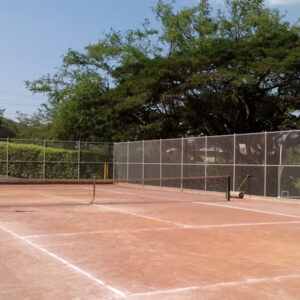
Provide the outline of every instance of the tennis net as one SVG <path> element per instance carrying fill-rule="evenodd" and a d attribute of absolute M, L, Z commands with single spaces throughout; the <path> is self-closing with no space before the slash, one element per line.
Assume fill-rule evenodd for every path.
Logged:
<path fill-rule="evenodd" d="M 183 177 L 176 177 L 154 178 L 135 178 L 125 179 L 119 178 L 114 180 L 114 184 L 121 184 L 124 186 L 131 186 L 134 188 L 140 188 L 144 189 L 148 187 L 150 188 L 156 187 L 156 191 L 179 191 L 177 190 L 188 191 L 203 192 L 202 195 L 214 194 L 218 199 L 220 198 L 230 200 L 231 178 L 230 176 L 225 175 L 223 176 L 205 176 Z"/>

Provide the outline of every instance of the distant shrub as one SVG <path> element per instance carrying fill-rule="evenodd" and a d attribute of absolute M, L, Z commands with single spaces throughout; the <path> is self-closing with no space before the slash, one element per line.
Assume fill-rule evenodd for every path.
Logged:
<path fill-rule="evenodd" d="M 8 176 L 14 178 L 33 179 L 42 179 L 45 171 L 45 179 L 78 179 L 78 150 L 61 149 L 52 147 L 45 147 L 38 145 L 28 144 L 8 143 Z M 80 178 L 88 179 L 97 178 L 103 178 L 103 163 L 108 162 L 112 160 L 112 154 L 109 147 L 103 147 L 98 150 L 95 146 L 95 149 L 89 150 L 84 150 L 80 151 Z M 1 162 L 0 171 L 2 179 L 6 174 L 7 145 L 6 142 L 0 142 L 0 158 Z M 44 162 L 44 156 L 45 158 L 45 165 Z"/>

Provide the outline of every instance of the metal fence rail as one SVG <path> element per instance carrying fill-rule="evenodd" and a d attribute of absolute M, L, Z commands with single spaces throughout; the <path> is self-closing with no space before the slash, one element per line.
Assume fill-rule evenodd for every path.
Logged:
<path fill-rule="evenodd" d="M 232 177 L 231 189 L 236 191 L 247 175 L 254 175 L 249 178 L 251 184 L 246 183 L 242 189 L 247 193 L 268 197 L 279 197 L 300 199 L 300 130 L 289 131 L 269 132 L 245 134 L 238 134 L 218 136 L 207 136 L 191 138 L 114 143 L 114 179 L 133 179 L 142 184 L 146 184 L 184 188 L 190 188 L 206 190 L 211 190 L 210 186 L 206 179 L 202 182 L 189 182 L 185 180 L 162 180 L 166 178 L 185 178 L 199 176 L 218 176 L 227 175 Z M 148 178 L 157 178 L 154 182 L 144 181 Z"/>

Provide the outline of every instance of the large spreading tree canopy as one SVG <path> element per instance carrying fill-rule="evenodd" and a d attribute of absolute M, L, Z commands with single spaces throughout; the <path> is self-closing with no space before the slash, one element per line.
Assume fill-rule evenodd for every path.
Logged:
<path fill-rule="evenodd" d="M 159 25 L 153 29 L 149 21 L 145 20 L 140 29 L 128 31 L 124 33 L 113 30 L 107 34 L 97 44 L 86 46 L 84 54 L 70 49 L 64 57 L 63 64 L 56 74 L 27 83 L 28 88 L 35 93 L 46 93 L 50 101 L 44 109 L 44 113 L 49 121 L 48 132 L 49 137 L 69 139 L 86 139 L 104 141 L 111 141 L 176 137 L 264 131 L 300 128 L 300 118 L 298 112 L 300 108 L 300 29 L 299 24 L 292 25 L 284 20 L 278 10 L 267 8 L 262 0 L 226 0 L 226 11 L 213 12 L 207 0 L 202 0 L 193 7 L 188 7 L 176 12 L 172 2 L 159 0 L 154 11 Z"/>

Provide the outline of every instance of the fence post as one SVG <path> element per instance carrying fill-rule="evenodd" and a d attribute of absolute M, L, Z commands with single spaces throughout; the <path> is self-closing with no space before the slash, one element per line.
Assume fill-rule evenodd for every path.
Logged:
<path fill-rule="evenodd" d="M 9 138 L 7 138 L 7 142 L 6 149 L 7 147 L 6 151 L 7 149 L 6 158 L 6 179 L 8 179 L 9 162 Z"/>
<path fill-rule="evenodd" d="M 143 139 L 142 144 L 142 156 L 143 154 L 142 159 L 142 184 L 144 187 L 144 180 L 145 176 L 144 172 L 145 170 L 144 171 L 145 156 L 144 158 L 145 154 L 145 149 L 144 144 L 145 146 L 145 142 Z"/>
<path fill-rule="evenodd" d="M 278 180 L 277 183 L 277 197 L 280 198 L 281 196 L 281 177 L 283 169 L 282 164 L 282 156 L 283 144 L 279 144 L 279 162 L 277 179 Z"/>
<path fill-rule="evenodd" d="M 160 138 L 160 161 L 159 165 L 160 169 L 160 188 L 162 185 L 162 141 Z"/>
<path fill-rule="evenodd" d="M 233 187 L 233 191 L 235 191 L 235 187 L 236 175 L 236 135 L 234 132 L 234 134 L 233 138 L 234 136 L 233 155 L 233 177 L 232 181 Z"/>
<path fill-rule="evenodd" d="M 81 150 L 81 142 L 79 139 L 78 144 L 78 180 L 80 180 L 80 163 L 81 161 L 80 158 L 81 160 L 80 156 L 81 152 L 80 154 Z"/>
<path fill-rule="evenodd" d="M 264 140 L 265 138 L 265 147 L 264 162 L 264 197 L 266 197 L 266 191 L 267 175 L 267 131 L 265 131 Z"/>
<path fill-rule="evenodd" d="M 207 139 L 207 134 L 205 137 L 205 192 L 207 189 L 207 144 L 208 146 Z"/>
<path fill-rule="evenodd" d="M 113 152 L 113 157 L 112 161 L 113 163 L 112 170 L 113 168 L 112 173 L 112 178 L 114 183 L 115 177 L 115 142 L 111 145 L 113 145 L 113 149 L 112 154 Z"/>
<path fill-rule="evenodd" d="M 182 136 L 181 141 L 181 191 L 183 191 L 183 168 L 184 152 L 184 139 Z"/>
<path fill-rule="evenodd" d="M 127 178 L 127 184 L 129 180 L 129 140 L 127 143 L 127 176 L 126 174 Z"/>
<path fill-rule="evenodd" d="M 43 180 L 45 180 L 46 166 L 46 140 L 44 140 L 44 144 L 43 157 Z"/>

